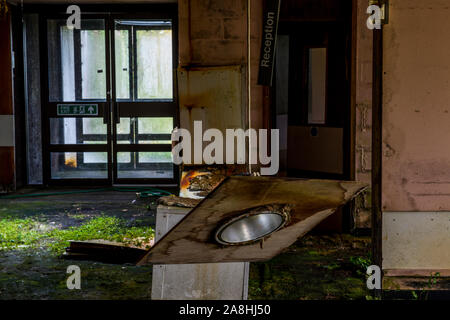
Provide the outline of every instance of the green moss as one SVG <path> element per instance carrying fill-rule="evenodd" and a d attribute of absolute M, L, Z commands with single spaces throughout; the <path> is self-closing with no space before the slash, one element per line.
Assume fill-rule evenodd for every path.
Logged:
<path fill-rule="evenodd" d="M 39 230 L 39 223 L 31 219 L 0 219 L 0 249 L 5 249 L 16 248 L 22 246 L 32 246 L 37 244 L 39 240 L 45 236 L 41 230 Z"/>
<path fill-rule="evenodd" d="M 99 239 L 125 243 L 138 246 L 141 246 L 146 243 L 149 243 L 154 236 L 154 230 L 150 227 L 128 227 L 124 220 L 114 217 L 100 217 L 92 219 L 79 227 L 73 227 L 63 230 L 55 229 L 46 235 L 54 241 L 48 245 L 53 252 L 62 252 L 64 248 L 68 246 L 70 240 L 75 240 L 79 241 Z"/>
<path fill-rule="evenodd" d="M 154 236 L 154 230 L 148 226 L 129 226 L 126 222 L 126 220 L 115 217 L 98 217 L 92 219 L 77 227 L 72 227 L 63 230 L 59 229 L 49 230 L 50 227 L 37 221 L 32 218 L 21 219 L 7 218 L 0 220 L 0 250 L 14 249 L 18 249 L 24 246 L 31 247 L 40 245 L 48 248 L 54 253 L 62 253 L 65 247 L 69 246 L 69 240 L 90 240 L 99 239 L 119 242 L 142 247 L 149 243 Z"/>
<path fill-rule="evenodd" d="M 49 211 L 44 209 L 52 208 L 56 208 L 60 209 L 61 204 L 53 202 L 37 201 L 24 202 L 12 201 L 2 201 L 2 207 L 0 210 L 0 218 L 8 218 L 13 216 L 16 218 L 25 218 L 40 215 L 44 215 Z"/>
<path fill-rule="evenodd" d="M 366 286 L 366 275 L 361 272 L 364 265 L 370 260 L 366 257 L 368 253 L 368 248 L 354 248 L 353 243 L 360 240 L 366 240 L 349 236 L 337 235 L 325 235 L 323 236 L 307 236 L 273 259 L 267 262 L 252 263 L 250 267 L 249 292 L 250 299 L 316 300 L 330 299 L 335 300 L 349 299 L 354 300 L 365 300 L 370 293 Z"/>
<path fill-rule="evenodd" d="M 383 277 L 383 288 L 387 290 L 400 290 L 400 286 L 393 278 L 387 277 Z"/>
<path fill-rule="evenodd" d="M 0 252 L 1 269 L 0 276 L 0 300 L 23 299 L 50 299 L 54 300 L 77 299 L 93 299 L 97 300 L 122 299 L 150 299 L 151 291 L 152 266 L 142 266 L 106 264 L 89 261 L 69 261 L 57 258 L 47 250 L 36 249 L 38 250 L 23 250 L 12 252 Z M 69 264 L 75 264 L 81 267 L 81 290 L 68 290 L 66 282 L 68 275 L 66 271 Z"/>

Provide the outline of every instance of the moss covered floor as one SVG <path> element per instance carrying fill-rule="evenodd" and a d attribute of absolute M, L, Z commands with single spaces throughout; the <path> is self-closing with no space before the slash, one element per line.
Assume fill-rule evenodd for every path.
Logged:
<path fill-rule="evenodd" d="M 59 258 L 70 240 L 107 239 L 144 246 L 152 236 L 152 231 L 155 224 L 155 198 L 137 199 L 135 193 L 104 192 L 99 194 L 66 195 L 53 197 L 0 200 L 0 299 L 150 299 L 152 266 L 138 267 L 131 265 L 116 265 L 87 261 L 71 261 Z M 370 247 L 369 238 L 333 234 L 329 235 L 310 235 L 300 240 L 280 255 L 265 263 L 252 263 L 250 268 L 249 299 L 366 299 L 369 294 L 365 288 L 364 270 L 369 262 L 367 256 Z M 67 268 L 71 263 L 81 267 L 81 290 L 70 290 L 66 288 Z"/>

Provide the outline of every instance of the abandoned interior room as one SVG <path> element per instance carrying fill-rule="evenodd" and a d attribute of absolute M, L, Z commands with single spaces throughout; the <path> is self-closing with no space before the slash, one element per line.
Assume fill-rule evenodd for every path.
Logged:
<path fill-rule="evenodd" d="M 445 0 L 0 0 L 0 299 L 259 300 L 373 300 L 450 298 L 450 152 L 447 143 L 450 139 L 449 6 Z"/>

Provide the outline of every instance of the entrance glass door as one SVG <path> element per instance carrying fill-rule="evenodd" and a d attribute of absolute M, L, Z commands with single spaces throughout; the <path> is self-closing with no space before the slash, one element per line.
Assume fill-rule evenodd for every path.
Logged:
<path fill-rule="evenodd" d="M 110 16 L 94 15 L 82 18 L 81 29 L 68 29 L 65 18 L 45 18 L 43 24 L 46 31 L 46 48 L 40 51 L 47 54 L 47 87 L 42 90 L 43 98 L 44 175 L 47 184 L 138 184 L 166 184 L 176 182 L 176 169 L 172 162 L 170 134 L 178 120 L 173 72 L 175 68 L 174 49 L 171 19 L 122 19 Z"/>
<path fill-rule="evenodd" d="M 151 182 L 156 180 L 165 181 L 174 179 L 174 167 L 172 163 L 171 148 L 171 133 L 175 125 L 177 109 L 174 99 L 173 71 L 174 69 L 172 24 L 171 20 L 136 20 L 114 19 L 114 48 L 113 79 L 114 129 L 114 178 L 117 182 L 130 183 L 137 179 Z"/>

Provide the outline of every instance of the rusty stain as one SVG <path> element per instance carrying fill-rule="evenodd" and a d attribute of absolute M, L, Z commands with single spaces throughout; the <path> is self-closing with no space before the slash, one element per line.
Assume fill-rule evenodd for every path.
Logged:
<path fill-rule="evenodd" d="M 187 198 L 196 197 L 196 195 L 191 193 L 190 190 L 191 183 L 192 179 L 200 175 L 206 175 L 210 173 L 206 172 L 202 172 L 195 170 L 190 170 L 192 171 L 183 172 L 180 184 L 180 195 Z"/>
<path fill-rule="evenodd" d="M 204 130 L 211 128 L 216 128 L 224 131 L 230 128 L 239 128 L 243 126 L 242 95 L 242 71 L 241 66 L 227 66 L 197 67 L 190 66 L 179 68 L 180 79 L 180 88 L 179 92 L 180 106 L 180 121 L 181 127 L 192 131 L 193 121 L 202 121 Z"/>
<path fill-rule="evenodd" d="M 185 104 L 184 106 L 188 111 L 190 114 L 192 110 L 195 106 L 191 104 Z"/>
<path fill-rule="evenodd" d="M 245 173 L 247 172 L 247 167 L 244 165 L 216 165 L 212 166 L 186 166 L 183 170 L 180 185 L 180 196 L 190 198 L 202 198 L 208 195 L 213 190 L 228 176 Z"/>
<path fill-rule="evenodd" d="M 69 157 L 71 158 L 66 158 L 65 160 L 65 164 L 67 167 L 76 168 L 77 166 L 77 162 L 75 158 L 73 157 Z"/>
<path fill-rule="evenodd" d="M 388 158 L 391 157 L 393 157 L 396 153 L 396 152 L 390 145 L 386 143 L 385 145 L 385 149 L 384 156 Z"/>

